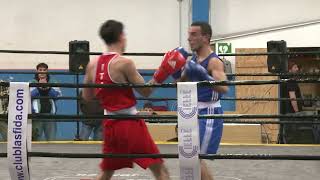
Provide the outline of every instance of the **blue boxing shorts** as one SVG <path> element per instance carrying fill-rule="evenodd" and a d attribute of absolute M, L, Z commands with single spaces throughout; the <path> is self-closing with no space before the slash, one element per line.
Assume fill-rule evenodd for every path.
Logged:
<path fill-rule="evenodd" d="M 222 137 L 223 127 L 223 119 L 199 119 L 199 125 L 200 147 L 200 154 L 216 154 Z M 223 111 L 219 101 L 215 102 L 198 102 L 198 114 L 201 115 L 219 114 L 223 114 Z"/>

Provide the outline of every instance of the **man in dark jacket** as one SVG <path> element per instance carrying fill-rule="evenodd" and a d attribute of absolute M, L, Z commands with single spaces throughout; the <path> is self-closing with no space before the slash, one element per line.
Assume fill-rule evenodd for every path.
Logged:
<path fill-rule="evenodd" d="M 32 101 L 32 112 L 34 113 L 45 114 L 55 114 L 57 110 L 55 100 L 53 99 L 38 99 L 38 97 L 56 97 L 61 96 L 61 92 L 60 88 L 52 87 L 33 87 L 35 88 L 30 88 Z M 40 140 L 43 132 L 45 136 L 46 141 L 47 140 L 55 140 L 56 136 L 57 127 L 57 123 L 55 122 L 46 122 L 34 121 L 32 124 L 32 139 L 35 140 Z M 37 83 L 50 83 L 54 82 L 48 74 L 46 74 L 48 71 L 48 65 L 44 63 L 39 63 L 36 68 L 37 70 L 37 74 L 35 74 L 35 78 L 30 82 Z"/>

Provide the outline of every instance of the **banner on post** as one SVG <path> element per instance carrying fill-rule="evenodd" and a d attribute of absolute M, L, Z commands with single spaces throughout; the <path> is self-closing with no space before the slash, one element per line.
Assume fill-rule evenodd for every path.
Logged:
<path fill-rule="evenodd" d="M 197 104 L 197 82 L 178 82 L 177 86 L 178 112 L 178 147 L 179 157 L 180 175 L 180 179 L 187 180 L 196 180 L 201 179 L 200 166 L 199 154 L 200 150 L 199 141 L 198 113 Z"/>
<path fill-rule="evenodd" d="M 28 151 L 28 145 L 31 149 L 31 138 L 27 128 L 31 129 L 31 121 L 28 125 L 28 113 L 30 113 L 31 103 L 29 85 L 29 83 L 19 82 L 10 82 L 9 93 L 8 118 L 8 135 L 7 154 L 8 164 L 10 175 L 12 180 L 29 180 L 30 178 L 28 159 L 27 155 Z"/>

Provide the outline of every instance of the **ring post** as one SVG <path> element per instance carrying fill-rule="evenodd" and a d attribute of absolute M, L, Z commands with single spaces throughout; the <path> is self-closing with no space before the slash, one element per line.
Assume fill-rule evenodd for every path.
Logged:
<path fill-rule="evenodd" d="M 200 150 L 199 143 L 199 129 L 198 125 L 197 90 L 197 82 L 178 82 L 177 87 L 178 112 L 178 149 L 179 155 L 180 177 L 181 180 L 196 180 L 201 179 L 200 166 L 199 154 Z"/>
<path fill-rule="evenodd" d="M 80 139 L 80 124 L 78 120 L 76 123 L 76 136 L 75 140 L 79 141 Z M 78 85 L 79 85 L 79 72 L 77 72 L 76 75 L 76 82 L 77 86 L 76 91 L 76 96 L 79 98 L 80 93 Z M 79 100 L 79 99 L 77 99 L 76 102 L 76 112 L 78 116 L 80 114 L 79 105 L 80 107 Z"/>
<path fill-rule="evenodd" d="M 30 92 L 29 87 L 29 83 L 21 82 L 10 82 L 9 95 L 8 120 L 8 135 L 7 154 L 8 164 L 10 175 L 12 180 L 18 180 L 20 179 L 29 180 L 30 178 L 28 159 L 27 152 L 28 154 L 28 149 L 31 149 L 31 137 L 27 130 L 31 128 L 30 119 L 28 122 L 28 114 L 30 110 L 31 102 Z"/>

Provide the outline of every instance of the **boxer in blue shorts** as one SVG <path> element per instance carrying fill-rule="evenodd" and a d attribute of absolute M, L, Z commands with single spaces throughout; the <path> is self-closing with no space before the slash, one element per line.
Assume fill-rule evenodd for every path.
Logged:
<path fill-rule="evenodd" d="M 194 82 L 203 81 L 221 81 L 227 79 L 224 70 L 224 64 L 220 58 L 214 53 L 210 46 L 210 41 L 212 34 L 211 26 L 205 22 L 193 22 L 188 31 L 188 41 L 193 54 L 191 60 L 187 61 L 184 67 L 184 69 L 172 75 L 177 81 L 190 81 Z M 199 119 L 200 150 L 200 154 L 215 154 L 218 149 L 222 135 L 223 125 L 223 119 Z M 223 114 L 220 102 L 221 95 L 228 91 L 228 86 L 216 86 L 212 87 L 198 87 L 198 109 L 199 115 L 212 114 Z M 209 172 L 204 160 L 201 160 L 201 179 L 213 179 L 213 176 Z"/>

